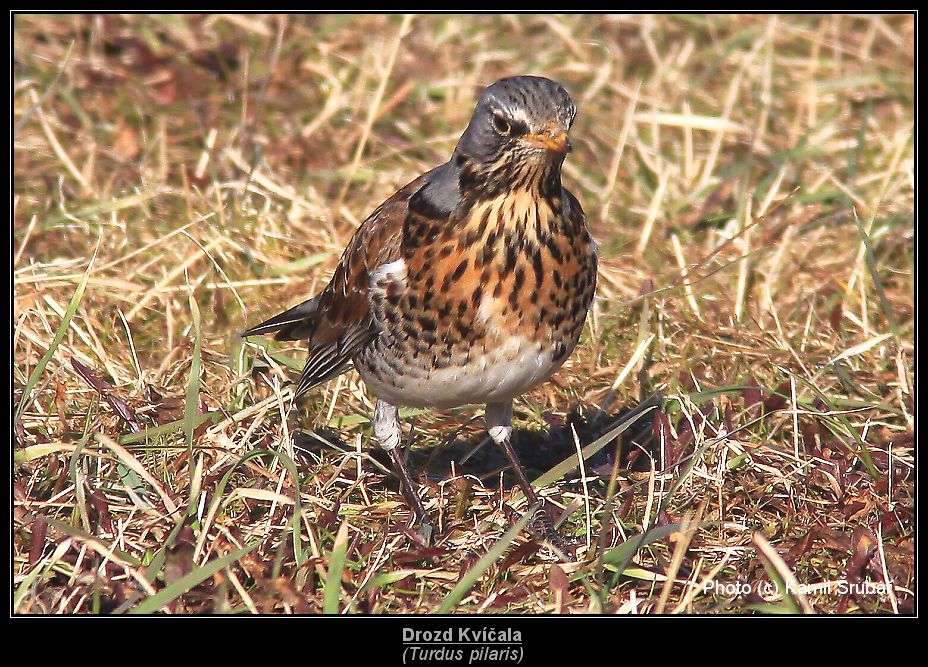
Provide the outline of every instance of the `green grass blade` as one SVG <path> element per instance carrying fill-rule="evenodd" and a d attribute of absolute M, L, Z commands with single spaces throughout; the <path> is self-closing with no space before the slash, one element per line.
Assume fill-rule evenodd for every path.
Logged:
<path fill-rule="evenodd" d="M 80 303 L 93 268 L 99 246 L 99 242 L 81 279 L 78 284 L 66 310 L 65 314 L 48 349 L 39 361 L 27 380 L 22 396 L 16 411 L 14 419 L 19 419 L 35 387 L 65 335 Z"/>
<path fill-rule="evenodd" d="M 620 545 L 609 550 L 603 555 L 603 563 L 613 567 L 620 575 L 638 551 L 643 547 L 655 541 L 666 538 L 681 529 L 682 523 L 674 523 L 669 525 L 655 527 L 642 534 L 629 538 Z M 698 524 L 701 526 L 706 524 Z"/>
<path fill-rule="evenodd" d="M 259 546 L 262 542 L 258 541 L 234 551 L 222 557 L 213 560 L 187 574 L 180 579 L 161 590 L 156 594 L 146 599 L 129 611 L 128 614 L 151 614 L 156 612 L 172 601 L 190 590 L 220 570 L 230 565 Z"/>
<path fill-rule="evenodd" d="M 436 612 L 438 614 L 450 614 L 467 593 L 483 575 L 505 552 L 511 543 L 525 526 L 534 512 L 534 508 L 530 508 L 493 546 L 461 579 L 442 601 Z"/>
<path fill-rule="evenodd" d="M 295 273 L 299 273 L 324 262 L 333 256 L 331 252 L 320 252 L 290 262 L 284 265 L 272 268 L 268 271 L 268 275 L 273 276 L 281 276 Z"/>
<path fill-rule="evenodd" d="M 354 426 L 360 424 L 366 424 L 370 422 L 370 416 L 365 414 L 351 414 L 343 416 L 335 417 L 329 420 L 328 425 L 334 428 L 338 428 Z M 404 408 L 399 408 L 399 419 L 404 420 L 424 414 L 428 414 L 435 411 L 430 408 Z"/>
<path fill-rule="evenodd" d="M 708 402 L 719 396 L 727 394 L 741 394 L 746 390 L 754 390 L 767 393 L 771 396 L 778 396 L 788 402 L 792 401 L 792 397 L 765 386 L 732 385 L 705 389 L 688 393 L 687 396 L 693 403 L 700 404 Z M 837 408 L 848 409 L 873 409 L 878 407 L 901 417 L 901 412 L 889 406 L 882 405 L 873 401 L 866 401 L 836 397 L 830 403 Z M 807 396 L 797 396 L 797 403 L 801 406 L 806 407 L 814 405 L 815 399 Z M 670 401 L 666 407 L 667 414 L 673 415 L 680 411 L 679 403 Z M 819 371 L 817 377 L 824 371 Z M 830 366 L 824 366 L 824 370 Z"/>
<path fill-rule="evenodd" d="M 240 466 L 252 459 L 265 455 L 278 456 L 298 486 L 298 478 L 295 464 L 290 457 L 281 452 L 273 452 L 266 450 L 255 450 L 240 458 L 222 477 L 213 494 L 208 511 L 205 516 L 213 513 L 220 502 L 227 486 L 232 476 Z M 168 550 L 186 522 L 186 514 L 178 520 L 173 529 L 159 549 L 152 558 L 146 572 L 146 578 L 153 583 L 161 573 L 165 562 Z M 301 503 L 297 492 L 294 504 L 293 527 L 293 536 L 295 559 L 298 566 L 305 561 L 301 544 L 300 529 Z"/>
<path fill-rule="evenodd" d="M 170 422 L 153 427 L 147 427 L 141 431 L 128 434 L 120 437 L 118 441 L 121 445 L 143 442 L 162 436 L 171 434 L 186 429 L 188 424 L 186 419 Z M 223 416 L 221 412 L 217 411 L 210 411 L 206 413 L 195 415 L 193 419 L 193 426 L 194 430 L 207 420 L 212 420 L 214 424 Z"/>
<path fill-rule="evenodd" d="M 69 459 L 69 477 L 75 489 L 75 499 L 79 509 L 84 507 L 85 497 L 85 492 L 84 485 L 78 477 L 78 468 L 80 453 L 90 440 L 93 435 L 93 431 L 89 427 L 89 422 L 86 427 L 83 435 L 74 448 Z M 86 515 L 81 509 L 80 513 L 83 520 Z M 90 413 L 88 411 L 88 422 Z"/>
<path fill-rule="evenodd" d="M 150 190 L 104 202 L 94 204 L 67 215 L 61 214 L 51 216 L 42 220 L 39 227 L 44 230 L 49 230 L 70 219 L 86 219 L 111 213 L 129 208 L 133 208 L 152 199 L 164 194 L 168 194 L 168 191 L 161 187 L 157 187 Z"/>
<path fill-rule="evenodd" d="M 583 459 L 587 460 L 598 452 L 622 433 L 631 427 L 640 417 L 657 408 L 657 405 L 649 405 L 637 415 L 633 416 L 629 414 L 625 420 L 618 426 L 601 436 L 592 443 L 582 449 Z M 543 487 L 559 479 L 579 467 L 579 461 L 575 455 L 565 459 L 534 480 L 532 486 Z"/>
<path fill-rule="evenodd" d="M 186 516 L 181 516 L 176 522 L 173 529 L 164 541 L 158 550 L 151 559 L 145 573 L 145 577 L 149 582 L 153 584 L 162 571 L 168 554 L 169 549 L 172 545 L 186 522 Z"/>
<path fill-rule="evenodd" d="M 893 315 L 889 301 L 885 293 L 882 282 L 880 278 L 874 251 L 871 241 L 868 235 L 855 211 L 854 216 L 855 223 L 865 249 L 865 261 L 869 272 L 881 306 L 890 328 L 898 343 L 901 339 L 901 333 L 897 323 Z"/>
<path fill-rule="evenodd" d="M 341 582 L 346 558 L 348 543 L 347 537 L 348 533 L 348 525 L 347 520 L 342 523 L 336 536 L 335 542 L 330 556 L 326 579 L 323 588 L 323 614 L 330 615 L 339 614 L 339 601 L 341 590 Z"/>
<path fill-rule="evenodd" d="M 54 563 L 50 556 L 46 556 L 39 561 L 24 578 L 16 589 L 13 600 L 12 608 L 14 614 L 19 612 L 20 606 L 25 598 L 29 593 L 33 583 L 47 572 Z"/>
<path fill-rule="evenodd" d="M 49 455 L 60 451 L 69 452 L 73 452 L 76 446 L 69 443 L 55 442 L 51 442 L 28 446 L 20 450 L 14 451 L 14 463 L 19 464 L 23 464 Z"/>
<path fill-rule="evenodd" d="M 293 541 L 294 555 L 297 567 L 306 560 L 302 546 L 300 528 L 300 519 L 302 515 L 302 508 L 299 491 L 299 478 L 296 466 L 292 459 L 285 453 L 281 451 L 273 451 L 261 449 L 250 452 L 239 459 L 222 477 L 213 494 L 209 508 L 204 516 L 210 515 L 215 512 L 215 507 L 219 504 L 231 477 L 241 465 L 252 459 L 262 456 L 273 456 L 278 458 L 291 475 L 297 490 L 294 498 L 293 531 Z"/>
<path fill-rule="evenodd" d="M 406 578 L 411 575 L 417 572 L 413 569 L 402 569 L 396 571 L 384 573 L 376 576 L 371 579 L 360 589 L 359 594 L 363 594 L 371 590 L 380 588 L 389 585 Z"/>
<path fill-rule="evenodd" d="M 69 44 L 65 53 L 59 64 L 53 77 L 39 97 L 37 102 L 25 111 L 14 126 L 13 134 L 17 135 L 22 129 L 38 109 L 51 97 L 53 93 L 58 87 L 58 83 L 69 62 L 75 42 L 73 39 Z"/>
<path fill-rule="evenodd" d="M 640 549 L 658 540 L 666 538 L 681 529 L 682 525 L 680 522 L 661 526 L 654 527 L 647 532 L 628 539 L 622 544 L 606 552 L 603 556 L 602 561 L 603 567 L 613 572 L 609 589 L 614 586 L 619 577 L 623 575 L 634 557 Z M 708 527 L 720 523 L 716 521 L 704 521 L 697 524 L 690 524 L 700 527 Z"/>
<path fill-rule="evenodd" d="M 882 476 L 872 460 L 867 444 L 861 437 L 857 430 L 846 416 L 836 409 L 834 402 L 813 383 L 800 376 L 796 376 L 797 380 L 817 396 L 826 407 L 827 412 L 818 412 L 826 426 L 830 423 L 840 424 L 846 432 L 854 438 L 855 443 L 846 443 L 863 463 L 871 477 L 876 480 Z"/>
<path fill-rule="evenodd" d="M 202 337 L 201 333 L 200 312 L 192 290 L 190 291 L 189 299 L 194 337 L 194 346 L 186 394 L 184 418 L 184 428 L 187 446 L 189 478 L 192 482 L 194 475 L 194 459 L 193 454 L 194 434 L 198 412 L 200 385 L 200 376 Z M 191 498 L 191 507 L 195 507 L 197 502 L 195 498 Z"/>

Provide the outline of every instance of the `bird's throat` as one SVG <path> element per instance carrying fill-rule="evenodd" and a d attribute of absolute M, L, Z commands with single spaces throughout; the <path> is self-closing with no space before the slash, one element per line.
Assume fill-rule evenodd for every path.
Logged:
<path fill-rule="evenodd" d="M 561 167 L 565 156 L 555 153 L 541 151 L 527 154 L 520 154 L 508 152 L 491 161 L 483 162 L 458 156 L 452 161 L 456 169 L 460 196 L 464 205 L 476 202 L 494 200 L 514 192 L 525 191 L 534 193 L 538 196 L 548 198 L 560 195 L 561 187 Z"/>

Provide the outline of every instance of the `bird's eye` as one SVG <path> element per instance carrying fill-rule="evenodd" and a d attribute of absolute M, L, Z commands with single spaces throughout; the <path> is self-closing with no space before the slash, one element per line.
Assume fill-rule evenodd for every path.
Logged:
<path fill-rule="evenodd" d="M 511 134 L 513 129 L 511 122 L 505 118 L 499 115 L 493 115 L 492 120 L 494 128 L 500 135 L 507 136 Z"/>

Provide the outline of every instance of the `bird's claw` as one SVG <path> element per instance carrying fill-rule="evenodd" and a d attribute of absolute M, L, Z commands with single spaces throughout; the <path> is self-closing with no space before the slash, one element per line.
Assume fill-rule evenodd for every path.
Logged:
<path fill-rule="evenodd" d="M 531 517 L 525 528 L 530 532 L 534 539 L 548 547 L 559 558 L 566 562 L 576 562 L 575 550 L 582 540 L 561 535 L 556 529 L 543 501 L 527 510 L 531 513 Z M 519 518 L 513 510 L 504 504 L 504 508 L 511 519 Z"/>
<path fill-rule="evenodd" d="M 433 546 L 435 535 L 435 525 L 427 518 L 423 518 L 419 522 L 418 529 L 418 533 L 427 547 Z"/>

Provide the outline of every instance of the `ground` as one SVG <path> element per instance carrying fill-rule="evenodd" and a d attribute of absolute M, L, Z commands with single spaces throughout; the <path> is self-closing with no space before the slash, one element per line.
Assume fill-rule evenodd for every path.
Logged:
<path fill-rule="evenodd" d="M 12 611 L 31 614 L 174 613 L 912 613 L 914 609 L 914 282 L 914 19 L 911 15 L 241 16 L 16 15 L 13 20 L 13 466 Z M 578 349 L 554 379 L 516 402 L 517 447 L 543 495 L 566 516 L 560 530 L 581 540 L 576 562 L 564 561 L 518 527 L 525 505 L 494 446 L 485 444 L 481 407 L 407 412 L 410 460 L 438 528 L 435 545 L 422 544 L 383 455 L 371 445 L 371 398 L 353 371 L 315 390 L 288 414 L 291 383 L 305 353 L 299 346 L 237 337 L 243 328 L 306 298 L 324 286 L 353 230 L 384 197 L 449 156 L 484 84 L 522 73 L 543 74 L 567 86 L 579 108 L 563 180 L 582 202 L 601 253 L 597 299 Z M 652 395 L 654 407 L 632 425 L 621 416 Z"/>

